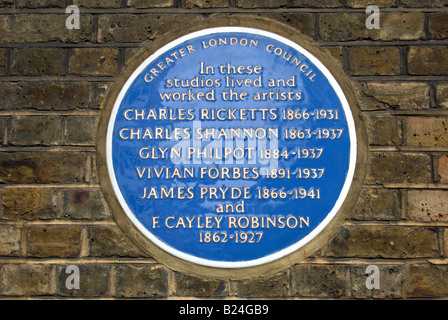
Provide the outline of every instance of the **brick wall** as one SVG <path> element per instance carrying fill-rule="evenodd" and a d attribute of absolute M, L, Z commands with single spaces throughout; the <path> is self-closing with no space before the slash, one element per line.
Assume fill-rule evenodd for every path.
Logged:
<path fill-rule="evenodd" d="M 448 65 L 448 0 L 374 0 L 381 11 L 379 31 L 365 28 L 365 7 L 373 1 L 353 0 L 219 0 L 213 1 L 191 0 L 100 0 L 0 0 L 0 188 L 0 298 L 44 297 L 159 298 L 207 297 L 266 298 L 431 298 L 448 297 Z M 214 19 L 212 15 L 237 17 L 242 14 L 262 16 L 287 24 L 307 36 L 338 59 L 355 86 L 368 133 L 369 149 L 367 172 L 363 188 L 355 209 L 333 239 L 311 257 L 285 270 L 269 276 L 247 280 L 222 280 L 193 276 L 171 270 L 141 251 L 118 226 L 107 208 L 99 184 L 96 165 L 96 131 L 105 96 L 127 61 L 141 48 L 169 31 L 188 22 Z M 65 8 L 72 3 L 81 8 L 81 29 L 67 30 Z M 67 265 L 77 265 L 81 273 L 80 290 L 68 290 L 65 284 Z M 377 265 L 380 271 L 380 289 L 366 289 L 366 266 Z"/>

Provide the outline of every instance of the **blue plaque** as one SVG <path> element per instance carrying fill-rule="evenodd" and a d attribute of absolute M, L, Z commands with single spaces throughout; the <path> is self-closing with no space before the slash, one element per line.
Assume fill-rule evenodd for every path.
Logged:
<path fill-rule="evenodd" d="M 115 102 L 108 126 L 106 151 L 108 170 L 114 191 L 126 215 L 142 234 L 162 249 L 177 257 L 200 265 L 222 268 L 240 268 L 260 265 L 283 257 L 299 249 L 319 234 L 336 215 L 347 195 L 354 174 L 356 157 L 356 136 L 354 123 L 348 102 L 335 79 L 324 65 L 301 46 L 275 34 L 255 29 L 235 27 L 205 29 L 180 38 L 159 49 L 138 67 L 124 85 Z"/>

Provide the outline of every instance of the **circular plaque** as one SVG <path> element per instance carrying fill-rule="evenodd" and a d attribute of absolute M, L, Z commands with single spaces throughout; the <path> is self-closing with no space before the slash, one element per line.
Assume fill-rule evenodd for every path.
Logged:
<path fill-rule="evenodd" d="M 347 100 L 340 86 L 326 67 L 309 52 L 297 44 L 276 34 L 256 29 L 237 27 L 219 27 L 191 33 L 165 45 L 144 61 L 129 77 L 116 98 L 109 121 L 106 142 L 107 167 L 111 184 L 121 206 L 131 223 L 148 239 L 162 250 L 183 260 L 200 265 L 219 268 L 240 268 L 256 266 L 279 259 L 301 248 L 323 231 L 340 209 L 348 193 L 354 176 L 357 148 L 354 120 Z"/>

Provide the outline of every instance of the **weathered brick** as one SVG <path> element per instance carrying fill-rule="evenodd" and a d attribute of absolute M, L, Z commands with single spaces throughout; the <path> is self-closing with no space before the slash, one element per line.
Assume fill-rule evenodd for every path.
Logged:
<path fill-rule="evenodd" d="M 103 15 L 98 18 L 98 42 L 142 42 L 154 39 L 153 24 L 154 19 L 150 19 L 144 15 Z"/>
<path fill-rule="evenodd" d="M 16 50 L 13 55 L 12 74 L 19 75 L 35 76 L 48 75 L 57 75 L 61 74 L 61 70 L 63 51 L 57 48 L 26 48 L 24 49 Z"/>
<path fill-rule="evenodd" d="M 408 72 L 413 75 L 448 75 L 448 48 L 444 46 L 436 47 L 431 47 L 424 46 L 420 47 L 410 47 L 408 54 Z"/>
<path fill-rule="evenodd" d="M 289 277 L 287 271 L 283 271 L 272 275 L 260 278 L 253 278 L 248 280 L 234 281 L 233 286 L 235 296 L 245 298 L 249 298 L 284 297 L 288 295 Z"/>
<path fill-rule="evenodd" d="M 442 156 L 440 156 L 437 161 L 438 161 L 438 179 L 440 183 L 448 183 L 448 156 L 444 155 Z"/>
<path fill-rule="evenodd" d="M 143 257 L 145 255 L 118 226 L 95 226 L 89 228 L 90 255 L 96 257 Z"/>
<path fill-rule="evenodd" d="M 342 67 L 343 63 L 343 54 L 342 47 L 338 46 L 339 47 L 327 47 L 321 48 L 325 51 L 332 56 L 339 62 Z"/>
<path fill-rule="evenodd" d="M 302 297 L 331 298 L 343 298 L 347 296 L 348 288 L 348 266 L 332 265 L 333 266 L 319 265 L 296 265 L 291 270 L 291 291 L 293 296 Z"/>
<path fill-rule="evenodd" d="M 386 226 L 388 225 L 372 226 L 357 225 L 341 227 L 337 234 L 331 241 L 326 250 L 326 257 L 378 258 L 403 259 L 430 257 L 438 257 L 439 255 L 437 231 L 431 228 L 396 226 Z"/>
<path fill-rule="evenodd" d="M 445 229 L 444 232 L 444 255 L 447 256 L 448 256 L 448 229 Z"/>
<path fill-rule="evenodd" d="M 86 8 L 120 8 L 121 6 L 122 1 L 120 0 L 74 0 L 73 3 L 75 5 Z"/>
<path fill-rule="evenodd" d="M 99 83 L 101 84 L 97 84 L 97 90 L 94 102 L 92 108 L 101 109 L 103 108 L 103 105 L 106 98 L 108 92 L 112 84 L 110 83 Z"/>
<path fill-rule="evenodd" d="M 448 191 L 444 190 L 408 190 L 407 203 L 409 219 L 415 221 L 435 221 L 448 222 L 448 209 L 446 205 L 446 200 L 448 195 Z"/>
<path fill-rule="evenodd" d="M 88 15 L 83 13 L 80 17 L 80 29 L 76 29 L 68 30 L 65 25 L 67 16 L 62 9 L 60 14 L 14 14 L 0 15 L 0 28 L 2 31 L 0 34 L 0 42 L 9 43 L 51 42 L 78 43 L 89 41 L 92 37 L 91 30 L 92 18 Z"/>
<path fill-rule="evenodd" d="M 174 275 L 175 288 L 176 296 L 182 296 L 205 297 L 223 297 L 229 295 L 229 285 L 228 281 L 221 280 L 209 278 L 202 278 L 176 272 Z"/>
<path fill-rule="evenodd" d="M 349 49 L 349 67 L 351 75 L 396 75 L 400 74 L 400 54 L 398 48 L 390 47 L 353 47 Z"/>
<path fill-rule="evenodd" d="M 366 183 L 371 184 L 400 183 L 427 183 L 431 182 L 431 158 L 425 154 L 400 153 L 384 152 L 373 152 L 369 154 L 369 164 L 366 176 Z"/>
<path fill-rule="evenodd" d="M 39 188 L 35 187 L 31 188 L 26 188 L 23 187 L 19 188 L 8 188 L 3 190 L 2 205 L 2 213 L 1 215 L 2 219 L 13 220 L 27 220 L 50 219 L 55 219 L 58 211 L 58 191 L 52 188 Z"/>
<path fill-rule="evenodd" d="M 83 182 L 86 174 L 85 164 L 87 155 L 82 153 L 46 152 L 2 152 L 0 155 L 0 183 L 76 183 Z"/>
<path fill-rule="evenodd" d="M 379 289 L 367 289 L 366 282 L 371 273 L 366 273 L 367 265 L 355 266 L 351 267 L 351 290 L 353 298 L 366 298 L 389 299 L 397 299 L 402 298 L 402 287 L 404 280 L 404 267 L 400 265 L 377 265 L 374 263 L 371 264 L 378 266 L 379 270 Z"/>
<path fill-rule="evenodd" d="M 430 109 L 430 88 L 428 84 L 415 82 L 370 82 L 368 83 L 361 83 L 360 87 L 361 91 L 360 96 L 362 110 L 385 110 L 390 109 L 407 110 L 411 109 L 415 110 Z"/>
<path fill-rule="evenodd" d="M 439 12 L 437 13 L 433 13 L 429 15 L 429 31 L 431 35 L 431 38 L 439 40 L 448 38 L 448 27 L 446 23 L 448 19 L 448 13 L 444 12 Z"/>
<path fill-rule="evenodd" d="M 229 1 L 227 0 L 184 0 L 183 4 L 185 8 L 220 8 L 229 7 Z"/>
<path fill-rule="evenodd" d="M 7 132 L 8 122 L 8 118 L 6 117 L 0 117 L 0 136 L 1 134 L 2 138 L 0 138 L 0 145 L 4 145 L 7 144 L 6 138 L 4 137 L 7 137 L 6 130 Z"/>
<path fill-rule="evenodd" d="M 144 298 L 142 297 L 153 298 L 167 297 L 168 293 L 168 273 L 165 268 L 155 265 L 120 265 L 116 267 L 116 292 L 117 296 L 122 298 L 129 297 Z"/>
<path fill-rule="evenodd" d="M 418 0 L 400 0 L 402 6 L 407 7 L 415 7 L 420 8 L 424 7 L 426 8 L 439 7 L 443 7 L 448 5 L 447 1 L 445 0 L 428 0 L 424 1 Z"/>
<path fill-rule="evenodd" d="M 101 15 L 98 19 L 98 42 L 118 42 L 137 43 L 148 42 L 156 38 L 161 36 L 174 29 L 184 27 L 191 24 L 202 21 L 207 18 L 201 15 L 185 14 L 174 15 L 150 14 L 141 14 L 137 15 L 127 14 L 115 14 L 113 15 Z"/>
<path fill-rule="evenodd" d="M 0 49 L 0 76 L 6 74 L 6 49 Z"/>
<path fill-rule="evenodd" d="M 21 234 L 21 230 L 19 227 L 10 225 L 0 225 L 0 256 L 16 256 L 21 255 L 20 246 Z"/>
<path fill-rule="evenodd" d="M 22 264 L 8 264 L 3 266 L 1 272 L 2 294 L 9 296 L 20 296 L 24 297 L 35 296 L 44 296 L 52 294 L 50 280 L 52 266 L 48 265 Z"/>
<path fill-rule="evenodd" d="M 78 256 L 80 251 L 80 242 L 81 228 L 77 226 L 61 225 L 31 225 L 28 234 L 28 249 L 27 254 L 32 257 L 46 258 L 49 257 L 59 257 L 66 258 Z"/>
<path fill-rule="evenodd" d="M 355 220 L 375 220 L 382 221 L 399 220 L 400 216 L 400 207 L 399 203 L 398 192 L 394 190 L 384 189 L 377 189 L 363 188 L 359 198 L 351 216 Z"/>
<path fill-rule="evenodd" d="M 236 5 L 237 7 L 246 8 L 278 8 L 286 5 L 287 1 L 288 0 L 238 0 L 236 1 Z"/>
<path fill-rule="evenodd" d="M 347 6 L 355 8 L 361 8 L 365 9 L 365 8 L 374 3 L 370 0 L 347 0 L 346 3 Z M 374 5 L 380 8 L 396 7 L 397 3 L 397 0 L 377 0 L 379 1 L 375 1 Z"/>
<path fill-rule="evenodd" d="M 37 8 L 54 7 L 65 8 L 67 5 L 65 1 L 57 0 L 19 0 L 17 1 L 19 9 L 20 8 Z"/>
<path fill-rule="evenodd" d="M 420 117 L 408 117 L 406 127 L 406 144 L 410 146 L 427 147 L 448 147 L 448 118 Z"/>
<path fill-rule="evenodd" d="M 170 7 L 174 6 L 174 0 L 154 0 L 150 1 L 144 0 L 128 0 L 127 2 L 127 6 L 129 6 L 137 8 L 145 8 L 164 7 Z"/>
<path fill-rule="evenodd" d="M 64 144 L 69 145 L 95 145 L 95 141 L 96 137 L 97 129 L 99 119 L 95 116 L 74 116 L 70 117 L 65 117 Z"/>
<path fill-rule="evenodd" d="M 109 285 L 110 271 L 111 267 L 109 265 L 93 264 L 86 264 L 82 265 L 76 265 L 79 269 L 79 289 L 68 289 L 66 283 L 67 279 L 73 272 L 66 273 L 68 265 L 57 265 L 57 286 L 56 293 L 61 296 L 78 297 L 107 297 L 109 294 Z"/>
<path fill-rule="evenodd" d="M 366 14 L 362 13 L 325 13 L 319 15 L 319 24 L 320 36 L 322 40 L 327 41 L 372 40 L 414 40 L 419 39 L 424 36 L 424 15 L 421 13 L 381 13 L 381 25 L 380 29 L 367 29 L 365 25 L 366 18 Z"/>
<path fill-rule="evenodd" d="M 443 83 L 445 84 L 440 84 L 436 86 L 436 91 L 437 107 L 443 109 L 448 109 L 448 84 Z"/>
<path fill-rule="evenodd" d="M 369 144 L 372 145 L 379 146 L 402 145 L 402 121 L 400 118 L 390 117 L 367 117 L 367 125 Z"/>
<path fill-rule="evenodd" d="M 60 124 L 61 122 L 60 117 L 54 116 L 16 116 L 12 118 L 11 123 L 9 139 L 9 144 L 14 145 L 19 145 L 23 146 L 28 145 L 58 145 L 60 138 Z"/>
<path fill-rule="evenodd" d="M 90 103 L 90 85 L 86 82 L 60 82 L 56 83 L 50 82 L 24 82 L 12 83 L 2 82 L 0 85 L 0 94 L 3 98 L 0 102 L 0 110 L 17 110 L 24 109 L 47 110 L 58 110 L 58 111 L 88 108 Z"/>
<path fill-rule="evenodd" d="M 14 1 L 15 0 L 0 0 L 0 8 L 13 8 L 15 6 Z"/>
<path fill-rule="evenodd" d="M 106 220 L 111 219 L 110 214 L 106 207 L 101 193 L 99 189 L 86 188 L 88 189 L 71 189 L 63 191 L 62 196 L 62 204 L 63 218 L 78 220 L 78 219 L 85 220 Z"/>
<path fill-rule="evenodd" d="M 427 264 L 425 265 L 410 265 L 408 271 L 405 275 L 403 288 L 403 292 L 405 293 L 407 298 L 431 298 L 448 296 L 448 265 L 433 265 Z"/>
<path fill-rule="evenodd" d="M 325 0 L 321 1 L 305 0 L 292 0 L 289 5 L 293 7 L 320 7 L 318 8 L 327 7 L 338 7 L 342 6 L 342 1 L 340 0 Z"/>
<path fill-rule="evenodd" d="M 90 76 L 112 76 L 116 74 L 118 69 L 118 64 L 117 60 L 118 56 L 118 49 L 106 48 L 75 48 L 69 59 L 69 73 L 73 75 Z"/>
<path fill-rule="evenodd" d="M 301 33 L 311 37 L 314 35 L 314 17 L 312 14 L 304 13 L 298 13 L 290 14 L 286 13 L 278 14 L 267 14 L 269 13 L 263 15 L 267 18 L 273 19 L 290 26 L 301 32 Z"/>

